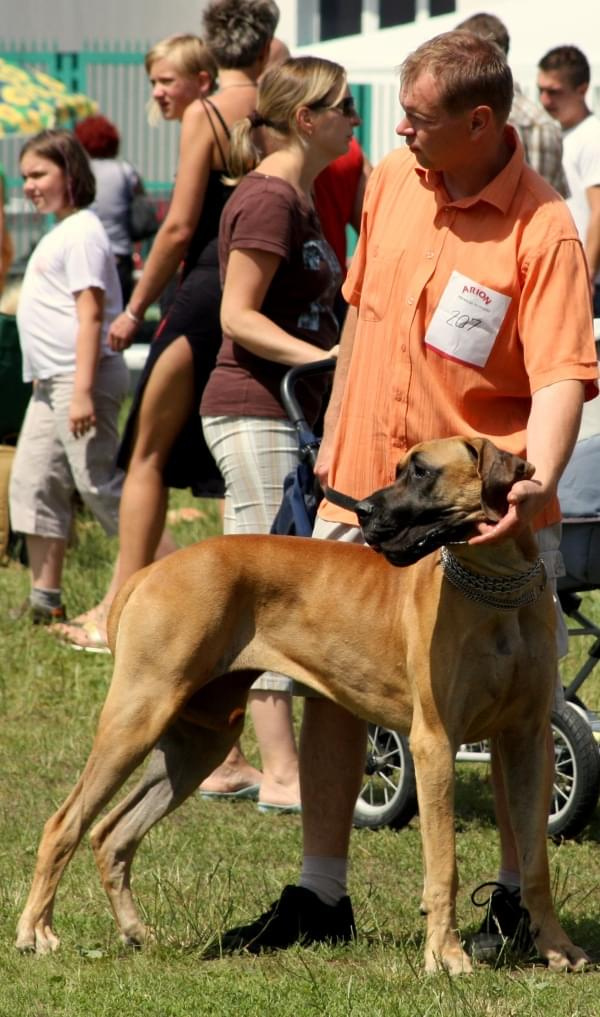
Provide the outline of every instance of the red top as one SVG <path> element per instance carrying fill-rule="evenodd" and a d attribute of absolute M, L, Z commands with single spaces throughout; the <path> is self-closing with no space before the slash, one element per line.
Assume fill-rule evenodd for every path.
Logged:
<path fill-rule="evenodd" d="M 314 183 L 314 200 L 324 235 L 335 252 L 345 277 L 346 271 L 346 226 L 351 220 L 357 188 L 362 174 L 364 158 L 362 150 L 357 140 L 352 137 L 348 152 L 334 160 L 319 174 Z"/>

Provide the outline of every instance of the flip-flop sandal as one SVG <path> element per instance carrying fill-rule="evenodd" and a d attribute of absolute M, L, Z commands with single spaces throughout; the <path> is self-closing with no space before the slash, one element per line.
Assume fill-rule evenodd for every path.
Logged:
<path fill-rule="evenodd" d="M 272 815 L 283 814 L 300 814 L 302 811 L 301 803 L 297 803 L 288 805 L 281 805 L 263 802 L 257 802 L 257 811 L 262 814 Z"/>
<path fill-rule="evenodd" d="M 204 790 L 199 791 L 200 796 L 204 799 L 211 800 L 222 800 L 227 801 L 255 799 L 257 798 L 260 786 L 259 784 L 252 784 L 232 792 L 224 792 Z"/>
<path fill-rule="evenodd" d="M 57 635 L 61 642 L 76 650 L 92 653 L 107 654 L 111 653 L 104 634 L 96 622 L 90 620 L 84 623 L 74 622 L 53 626 L 50 631 L 54 630 L 53 634 Z"/>

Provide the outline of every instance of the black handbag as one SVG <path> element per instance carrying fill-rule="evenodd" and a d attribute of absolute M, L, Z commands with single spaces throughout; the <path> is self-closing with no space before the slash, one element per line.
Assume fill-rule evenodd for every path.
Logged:
<path fill-rule="evenodd" d="M 129 210 L 129 233 L 131 238 L 134 242 L 146 240 L 152 238 L 157 232 L 159 227 L 159 223 L 155 208 L 151 200 L 146 194 L 138 192 L 133 195 Z"/>
<path fill-rule="evenodd" d="M 159 229 L 159 222 L 154 204 L 145 192 L 140 189 L 132 192 L 130 201 L 128 217 L 128 229 L 131 240 L 135 242 L 151 239 Z M 126 165 L 136 174 L 136 187 L 141 188 L 141 182 L 138 175 L 128 163 Z M 129 187 L 132 187 L 123 165 L 121 166 L 123 173 Z"/>

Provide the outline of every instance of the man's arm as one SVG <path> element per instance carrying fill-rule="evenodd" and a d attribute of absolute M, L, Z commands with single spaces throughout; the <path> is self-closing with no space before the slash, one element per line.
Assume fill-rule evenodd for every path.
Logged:
<path fill-rule="evenodd" d="M 586 189 L 586 197 L 590 210 L 590 215 L 585 242 L 585 250 L 590 272 L 591 281 L 593 286 L 596 275 L 600 270 L 600 184 Z"/>
<path fill-rule="evenodd" d="M 347 313 L 341 338 L 330 399 L 324 421 L 324 431 L 315 468 L 316 475 L 322 487 L 326 487 L 330 468 L 333 439 L 340 411 L 353 349 L 357 320 L 357 308 L 350 305 Z"/>
<path fill-rule="evenodd" d="M 527 430 L 527 458 L 537 468 L 533 480 L 519 481 L 514 485 L 508 495 L 509 509 L 505 516 L 495 525 L 482 524 L 481 535 L 471 539 L 471 543 L 490 543 L 518 535 L 550 501 L 555 496 L 560 478 L 569 459 L 576 441 L 579 429 L 584 396 L 584 383 L 577 380 L 563 380 L 538 390 L 533 395 Z"/>

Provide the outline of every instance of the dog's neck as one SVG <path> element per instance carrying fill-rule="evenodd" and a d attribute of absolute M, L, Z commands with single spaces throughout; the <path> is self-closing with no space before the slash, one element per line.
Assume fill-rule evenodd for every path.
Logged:
<path fill-rule="evenodd" d="M 457 544 L 440 548 L 440 563 L 447 581 L 467 598 L 500 610 L 512 610 L 535 602 L 546 587 L 547 579 L 545 567 L 537 552 L 537 546 L 533 540 L 523 547 L 523 541 L 507 540 L 498 545 L 481 545 Z M 534 552 L 532 556 L 528 555 L 530 550 Z"/>
<path fill-rule="evenodd" d="M 527 572 L 540 556 L 537 541 L 531 529 L 528 528 L 516 537 L 504 540 L 500 543 L 471 545 L 467 542 L 448 545 L 449 549 L 465 566 L 474 572 L 492 576 L 514 576 L 515 574 Z"/>

